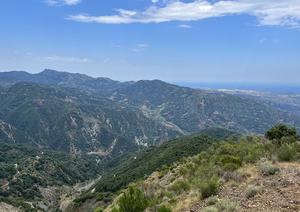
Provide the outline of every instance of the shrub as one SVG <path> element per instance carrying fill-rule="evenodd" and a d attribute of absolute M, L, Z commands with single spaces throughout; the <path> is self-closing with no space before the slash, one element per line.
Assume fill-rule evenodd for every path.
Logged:
<path fill-rule="evenodd" d="M 179 194 L 190 189 L 190 185 L 188 184 L 189 183 L 183 180 L 179 180 L 177 181 L 171 186 L 171 191 L 172 189 L 175 193 Z"/>
<path fill-rule="evenodd" d="M 233 171 L 237 169 L 242 165 L 242 161 L 241 158 L 233 156 L 228 155 L 224 155 L 219 158 L 219 159 L 221 162 L 224 170 L 229 171 Z"/>
<path fill-rule="evenodd" d="M 169 208 L 163 205 L 164 206 L 162 206 L 156 211 L 159 212 L 171 212 L 173 211 Z"/>
<path fill-rule="evenodd" d="M 143 211 L 148 207 L 149 203 L 149 201 L 145 196 L 141 190 L 134 186 L 129 186 L 128 190 L 122 195 L 118 201 L 119 212 L 139 212 Z"/>
<path fill-rule="evenodd" d="M 233 163 L 226 163 L 223 167 L 224 170 L 227 171 L 233 171 L 237 170 L 240 166 L 240 165 Z"/>
<path fill-rule="evenodd" d="M 270 140 L 278 140 L 278 141 L 284 137 L 292 137 L 296 138 L 297 136 L 297 132 L 295 128 L 287 126 L 283 124 L 278 124 L 270 129 L 266 132 L 265 137 Z"/>
<path fill-rule="evenodd" d="M 75 204 L 78 205 L 79 205 L 89 199 L 90 199 L 94 198 L 94 194 L 87 192 L 89 193 L 85 193 L 79 197 L 74 200 Z"/>
<path fill-rule="evenodd" d="M 263 191 L 263 188 L 260 186 L 250 185 L 246 190 L 246 191 L 245 195 L 247 199 L 252 198 Z"/>
<path fill-rule="evenodd" d="M 207 205 L 211 206 L 216 204 L 218 202 L 218 198 L 215 196 L 211 196 L 213 197 L 209 197 L 207 200 Z"/>
<path fill-rule="evenodd" d="M 105 211 L 101 208 L 97 208 L 93 211 L 96 212 L 102 212 Z"/>
<path fill-rule="evenodd" d="M 99 193 L 96 194 L 96 197 L 98 201 L 99 201 L 103 200 L 105 196 L 104 195 L 104 194 L 99 192 Z"/>
<path fill-rule="evenodd" d="M 202 210 L 202 212 L 218 212 L 218 209 L 214 207 L 210 206 L 211 207 L 207 207 Z"/>
<path fill-rule="evenodd" d="M 225 199 L 222 199 L 218 201 L 215 206 L 216 206 L 216 208 L 220 211 L 233 212 L 237 210 L 238 208 L 238 204 L 229 200 Z"/>
<path fill-rule="evenodd" d="M 227 182 L 231 180 L 235 181 L 236 182 L 240 182 L 242 181 L 247 177 L 246 174 L 238 171 L 227 171 L 223 173 L 220 174 L 222 174 L 222 178 Z"/>
<path fill-rule="evenodd" d="M 268 162 L 264 162 L 260 164 L 259 167 L 260 172 L 264 175 L 267 176 L 273 175 L 280 171 L 281 170 L 277 167 L 273 165 L 271 164 L 273 163 Z"/>
<path fill-rule="evenodd" d="M 217 193 L 219 186 L 219 179 L 216 177 L 212 177 L 210 180 L 202 182 L 200 185 L 201 196 L 203 200 L 204 199 L 207 198 L 213 195 L 217 194 Z"/>
<path fill-rule="evenodd" d="M 281 161 L 292 161 L 295 157 L 297 153 L 296 150 L 293 149 L 291 145 L 286 144 L 282 146 L 278 149 L 278 159 Z"/>
<path fill-rule="evenodd" d="M 247 163 L 255 163 L 257 161 L 265 154 L 264 149 L 262 144 L 252 144 L 248 143 L 248 147 L 246 148 L 248 148 L 247 152 L 244 157 L 244 161 Z"/>

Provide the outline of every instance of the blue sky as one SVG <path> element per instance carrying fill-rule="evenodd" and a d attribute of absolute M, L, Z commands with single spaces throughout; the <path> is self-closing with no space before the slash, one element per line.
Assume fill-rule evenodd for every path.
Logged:
<path fill-rule="evenodd" d="M 94 76 L 104 76 L 119 80 L 160 79 L 169 81 L 234 82 L 254 82 L 269 83 L 273 82 L 290 83 L 300 83 L 300 0 L 229 0 L 225 1 L 185 0 L 69 0 L 2 0 L 0 10 L 0 67 L 0 71 L 23 70 L 35 73 L 47 68 L 71 72 L 78 72 Z"/>

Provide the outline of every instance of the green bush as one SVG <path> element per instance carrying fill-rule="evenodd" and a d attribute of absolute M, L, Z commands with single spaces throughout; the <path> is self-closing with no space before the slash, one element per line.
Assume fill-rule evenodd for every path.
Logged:
<path fill-rule="evenodd" d="M 87 193 L 82 194 L 80 197 L 79 197 L 74 200 L 74 203 L 77 205 L 79 205 L 89 199 L 91 199 L 95 197 L 94 194 L 93 194 L 89 192 Z"/>
<path fill-rule="evenodd" d="M 239 167 L 240 169 L 240 165 L 233 163 L 226 163 L 223 167 L 224 170 L 227 171 L 234 171 L 238 169 Z"/>
<path fill-rule="evenodd" d="M 260 172 L 264 175 L 267 176 L 273 175 L 280 171 L 280 169 L 272 164 L 271 162 L 264 162 L 260 164 L 259 167 Z"/>
<path fill-rule="evenodd" d="M 219 186 L 219 179 L 216 177 L 212 177 L 210 180 L 202 182 L 200 185 L 200 190 L 202 199 L 204 199 L 216 194 L 217 194 L 217 193 Z"/>
<path fill-rule="evenodd" d="M 165 206 L 161 206 L 157 211 L 158 212 L 171 212 L 173 211 L 169 208 Z"/>
<path fill-rule="evenodd" d="M 105 196 L 103 195 L 105 194 L 98 192 L 100 193 L 98 193 L 95 195 L 98 201 L 99 201 L 103 200 Z"/>
<path fill-rule="evenodd" d="M 216 204 L 215 207 L 220 211 L 232 212 L 237 211 L 238 207 L 238 204 L 229 200 L 225 199 L 223 199 L 219 200 Z"/>
<path fill-rule="evenodd" d="M 103 212 L 104 210 L 100 207 L 98 208 L 97 208 L 93 211 L 96 212 Z"/>
<path fill-rule="evenodd" d="M 141 190 L 134 186 L 129 186 L 128 190 L 122 195 L 118 201 L 118 211 L 121 212 L 141 212 L 145 210 L 148 206 L 149 205 L 149 201 Z"/>
<path fill-rule="evenodd" d="M 250 185 L 246 190 L 245 195 L 247 199 L 252 198 L 263 191 L 263 188 L 260 186 Z"/>
<path fill-rule="evenodd" d="M 292 137 L 296 138 L 297 136 L 297 132 L 295 128 L 287 126 L 283 124 L 278 124 L 270 129 L 266 132 L 265 137 L 270 140 L 275 140 L 279 141 L 280 140 L 284 137 Z"/>
<path fill-rule="evenodd" d="M 294 160 L 295 156 L 296 158 L 297 153 L 295 149 L 291 146 L 287 144 L 286 144 L 282 146 L 278 149 L 278 159 L 281 161 L 290 161 Z"/>
<path fill-rule="evenodd" d="M 189 183 L 183 180 L 178 180 L 171 186 L 171 190 L 178 194 L 179 194 L 190 189 L 190 187 Z"/>

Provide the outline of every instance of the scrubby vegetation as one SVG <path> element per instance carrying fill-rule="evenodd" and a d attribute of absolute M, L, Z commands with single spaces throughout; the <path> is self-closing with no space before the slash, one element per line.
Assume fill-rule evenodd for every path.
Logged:
<path fill-rule="evenodd" d="M 183 158 L 195 155 L 202 151 L 207 149 L 212 145 L 218 142 L 218 140 L 207 135 L 198 135 L 196 136 L 190 136 L 170 141 L 158 147 L 151 147 L 138 153 L 132 154 L 115 159 L 106 164 L 106 165 L 102 168 L 106 170 L 102 177 L 101 181 L 96 185 L 96 193 L 111 193 L 116 192 L 125 187 L 130 183 L 138 180 L 143 179 L 148 176 L 153 172 L 162 169 L 167 172 L 173 163 Z"/>
<path fill-rule="evenodd" d="M 28 211 L 32 210 L 29 204 L 24 202 L 28 201 L 32 202 L 39 201 L 42 197 L 39 187 L 70 185 L 93 178 L 99 174 L 99 168 L 94 158 L 89 156 L 73 156 L 58 152 L 37 149 L 27 145 L 7 144 L 1 143 L 0 148 L 0 200 L 16 206 Z"/>
<path fill-rule="evenodd" d="M 236 137 L 237 133 L 224 129 L 208 129 L 196 135 L 187 136 L 169 141 L 159 146 L 151 147 L 140 151 L 136 153 L 130 154 L 113 159 L 102 165 L 102 169 L 105 171 L 101 179 L 97 184 L 95 188 L 95 192 L 91 194 L 95 199 L 99 195 L 105 195 L 104 201 L 101 201 L 104 206 L 110 201 L 113 196 L 113 194 L 126 187 L 130 183 L 147 178 L 149 175 L 155 171 L 162 170 L 162 175 L 170 170 L 174 162 L 180 161 L 181 159 L 195 155 L 213 145 L 217 145 L 223 138 Z M 180 193 L 180 189 L 184 189 L 184 182 L 177 184 L 179 185 L 174 185 L 173 189 Z M 79 205 L 84 202 L 81 196 L 75 200 L 76 205 Z"/>
<path fill-rule="evenodd" d="M 258 194 L 263 192 L 263 188 L 261 186 L 252 185 L 248 186 L 248 187 L 245 193 L 246 198 L 251 198 L 257 195 Z"/>
<path fill-rule="evenodd" d="M 220 186 L 227 181 L 233 181 L 238 183 L 246 176 L 240 171 L 243 166 L 250 165 L 255 165 L 262 177 L 265 177 L 277 174 L 280 170 L 276 165 L 276 161 L 270 162 L 275 158 L 286 161 L 295 160 L 299 160 L 300 147 L 300 143 L 295 141 L 296 135 L 289 138 L 285 136 L 271 140 L 258 136 L 243 137 L 238 139 L 229 139 L 217 145 L 213 145 L 205 151 L 195 156 L 184 158 L 183 160 L 176 162 L 171 167 L 166 167 L 158 172 L 154 172 L 147 180 L 134 183 L 130 187 L 130 189 L 134 188 L 139 191 L 140 196 L 147 199 L 147 201 L 153 203 L 148 205 L 149 209 L 157 208 L 161 205 L 166 206 L 175 211 L 178 211 L 184 208 L 184 202 L 193 202 L 200 201 L 218 193 Z M 215 199 L 215 201 L 209 200 L 211 206 L 207 207 L 204 211 L 237 211 L 239 207 L 237 203 L 224 199 Z M 264 188 L 254 185 L 247 188 L 245 195 L 246 198 L 251 198 L 262 192 Z M 114 203 L 106 209 L 107 211 L 120 209 L 120 201 L 114 201 Z M 293 151 L 293 158 L 280 156 L 285 154 L 290 155 L 291 148 Z M 282 131 L 282 128 L 272 128 L 271 131 L 276 134 L 276 130 Z M 131 190 L 125 190 L 121 197 L 123 197 Z M 284 128 L 288 130 L 293 128 Z"/>
<path fill-rule="evenodd" d="M 264 161 L 266 162 L 261 162 L 263 163 L 259 164 L 259 169 L 262 175 L 268 176 L 273 175 L 280 171 L 279 168 L 274 165 L 269 161 Z"/>
<path fill-rule="evenodd" d="M 135 187 L 131 186 L 130 186 L 126 192 L 119 198 L 118 203 L 118 208 L 114 208 L 114 212 L 132 212 L 143 211 L 148 207 L 150 203 L 149 201 L 142 191 Z"/>

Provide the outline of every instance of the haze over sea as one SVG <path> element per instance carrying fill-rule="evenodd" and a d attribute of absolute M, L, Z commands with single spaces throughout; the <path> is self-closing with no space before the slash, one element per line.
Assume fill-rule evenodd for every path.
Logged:
<path fill-rule="evenodd" d="M 207 89 L 219 89 L 240 90 L 251 90 L 263 92 L 284 93 L 299 93 L 300 95 L 300 84 L 296 84 L 272 83 L 253 83 L 229 82 L 172 82 L 177 85 L 184 86 L 192 88 Z"/>

